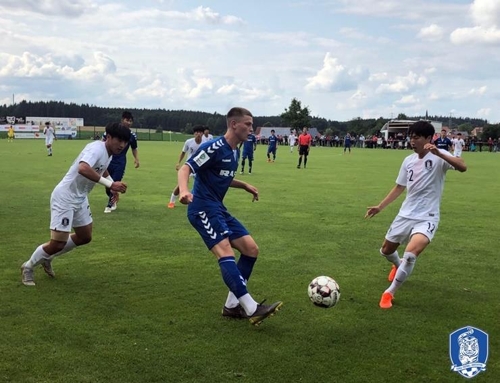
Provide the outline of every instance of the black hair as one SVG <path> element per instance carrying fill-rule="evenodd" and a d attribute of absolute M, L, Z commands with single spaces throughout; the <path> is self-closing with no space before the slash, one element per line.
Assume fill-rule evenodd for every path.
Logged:
<path fill-rule="evenodd" d="M 275 133 L 275 130 L 273 129 L 272 128 L 271 133 Z"/>
<path fill-rule="evenodd" d="M 130 140 L 131 134 L 131 130 L 126 126 L 116 122 L 112 122 L 107 124 L 105 129 L 107 137 L 112 137 L 117 138 L 122 141 L 129 142 Z"/>
<path fill-rule="evenodd" d="M 132 120 L 133 121 L 134 119 L 132 113 L 128 111 L 124 111 L 122 114 L 122 119 Z"/>
<path fill-rule="evenodd" d="M 232 107 L 227 114 L 226 118 L 228 123 L 231 118 L 241 118 L 245 116 L 248 116 L 253 117 L 252 113 L 248 110 L 244 108 L 240 107 Z"/>
<path fill-rule="evenodd" d="M 195 125 L 193 128 L 193 133 L 200 132 L 204 132 L 204 130 L 208 129 L 208 127 L 203 125 Z"/>
<path fill-rule="evenodd" d="M 408 131 L 408 135 L 410 136 L 414 135 L 426 138 L 431 137 L 434 135 L 435 131 L 434 126 L 430 123 L 427 121 L 418 121 L 409 127 Z"/>

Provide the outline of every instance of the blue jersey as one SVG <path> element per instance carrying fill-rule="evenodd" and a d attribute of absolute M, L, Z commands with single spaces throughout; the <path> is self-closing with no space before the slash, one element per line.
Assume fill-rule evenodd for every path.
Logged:
<path fill-rule="evenodd" d="M 202 144 L 198 150 L 186 163 L 196 175 L 192 192 L 193 196 L 193 202 L 188 205 L 188 214 L 193 213 L 197 214 L 201 211 L 205 211 L 212 208 L 220 208 L 226 210 L 222 202 L 238 168 L 239 154 L 239 149 L 233 150 L 223 136 L 214 140 Z"/>
<path fill-rule="evenodd" d="M 351 144 L 351 138 L 350 136 L 346 136 L 344 140 L 344 145 L 346 146 L 350 146 Z"/>
<path fill-rule="evenodd" d="M 277 143 L 277 137 L 275 135 L 271 135 L 268 140 L 269 145 L 269 149 L 276 149 Z"/>
<path fill-rule="evenodd" d="M 446 137 L 444 139 L 440 136 L 435 142 L 435 146 L 440 149 L 443 149 L 449 151 L 449 147 L 450 149 L 452 147 L 452 143 L 450 139 Z"/>
<path fill-rule="evenodd" d="M 131 132 L 131 134 L 129 142 L 123 150 L 118 154 L 112 156 L 112 161 L 111 159 L 110 167 L 121 165 L 125 167 L 127 159 L 126 155 L 130 147 L 134 150 L 138 148 L 136 132 Z M 106 139 L 106 133 L 104 133 L 103 136 L 103 141 L 107 140 Z"/>
<path fill-rule="evenodd" d="M 254 150 L 256 143 L 256 139 L 255 135 L 251 134 L 249 134 L 247 139 L 248 140 L 244 142 L 243 147 L 243 154 L 251 154 L 255 151 Z"/>

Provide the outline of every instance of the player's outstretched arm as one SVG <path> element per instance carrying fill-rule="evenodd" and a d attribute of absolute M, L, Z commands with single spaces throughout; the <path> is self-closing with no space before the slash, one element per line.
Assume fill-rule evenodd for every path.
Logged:
<path fill-rule="evenodd" d="M 78 166 L 78 173 L 84 177 L 94 182 L 99 183 L 110 189 L 115 192 L 125 193 L 127 189 L 127 185 L 123 182 L 119 181 L 114 181 L 110 178 L 108 172 L 108 178 L 103 177 L 98 173 L 87 163 L 82 161 Z"/>
<path fill-rule="evenodd" d="M 189 176 L 191 172 L 191 168 L 185 164 L 179 169 L 178 174 L 179 197 L 179 201 L 183 204 L 187 204 L 191 203 L 193 199 L 193 195 L 189 190 L 188 184 Z"/>
<path fill-rule="evenodd" d="M 176 170 L 178 171 L 180 167 L 180 165 L 185 155 L 185 152 L 184 151 L 180 151 L 182 152 L 180 153 L 178 162 L 175 167 Z"/>
<path fill-rule="evenodd" d="M 132 149 L 132 153 L 134 158 L 134 162 L 135 168 L 138 168 L 140 165 L 140 163 L 138 155 L 138 150 L 136 149 Z"/>
<path fill-rule="evenodd" d="M 368 207 L 364 218 L 371 218 L 383 210 L 387 206 L 395 200 L 402 194 L 406 187 L 398 184 L 396 184 L 391 190 L 385 198 L 381 201 L 379 205 L 375 206 Z"/>
<path fill-rule="evenodd" d="M 441 158 L 446 161 L 451 165 L 457 170 L 461 172 L 465 172 L 467 170 L 467 166 L 462 158 L 452 156 L 452 155 L 439 150 L 435 145 L 429 143 L 424 145 L 424 149 L 428 150 L 433 154 Z"/>
<path fill-rule="evenodd" d="M 253 195 L 253 197 L 252 202 L 260 200 L 259 199 L 258 189 L 252 185 L 249 184 L 245 182 L 239 180 L 233 179 L 230 185 L 230 187 L 243 189 L 249 193 Z"/>

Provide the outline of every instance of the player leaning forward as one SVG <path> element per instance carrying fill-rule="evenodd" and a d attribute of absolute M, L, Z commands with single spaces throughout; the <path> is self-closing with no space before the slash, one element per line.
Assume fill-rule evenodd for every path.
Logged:
<path fill-rule="evenodd" d="M 29 260 L 21 266 L 22 278 L 22 283 L 28 286 L 34 286 L 34 268 L 40 263 L 48 276 L 56 277 L 51 264 L 54 257 L 64 254 L 78 246 L 89 243 L 92 238 L 92 217 L 87 196 L 97 182 L 111 190 L 115 195 L 119 192 L 124 193 L 126 189 L 126 184 L 113 181 L 106 170 L 111 160 L 113 154 L 118 154 L 123 150 L 130 140 L 130 129 L 118 123 L 111 123 L 106 126 L 106 133 L 108 138 L 105 142 L 101 141 L 95 141 L 87 145 L 72 164 L 68 172 L 53 191 L 50 199 L 51 217 L 50 227 L 51 233 L 50 241 L 39 246 L 34 252 Z M 69 235 L 73 227 L 74 233 Z"/>
<path fill-rule="evenodd" d="M 467 169 L 463 159 L 453 156 L 447 151 L 436 147 L 431 141 L 434 131 L 434 127 L 426 121 L 418 121 L 409 128 L 410 143 L 415 153 L 405 158 L 402 165 L 394 187 L 378 206 L 369 207 L 365 216 L 370 218 L 377 214 L 396 199 L 407 189 L 407 194 L 398 214 L 392 223 L 387 233 L 379 253 L 394 265 L 389 275 L 390 287 L 383 293 L 379 304 L 381 308 L 387 309 L 392 307 L 392 300 L 396 292 L 411 273 L 418 257 L 432 240 L 438 227 L 440 216 L 440 205 L 446 173 L 450 168 L 464 173 Z M 396 250 L 402 242 L 408 242 L 401 260 Z"/>
<path fill-rule="evenodd" d="M 227 115 L 227 130 L 224 136 L 202 144 L 197 152 L 178 171 L 178 183 L 180 190 L 179 199 L 181 203 L 188 204 L 188 219 L 201 236 L 207 247 L 216 257 L 225 283 L 230 290 L 222 313 L 224 317 L 241 318 L 248 318 L 252 324 L 257 325 L 281 308 L 283 302 L 276 302 L 270 305 L 258 304 L 248 292 L 246 286 L 259 252 L 257 244 L 243 225 L 229 213 L 222 202 L 229 187 L 243 189 L 253 195 L 253 200 L 258 200 L 258 190 L 248 183 L 233 179 L 238 167 L 239 154 L 238 145 L 247 140 L 253 125 L 253 115 L 245 108 L 232 108 Z M 194 172 L 196 176 L 192 194 L 188 187 L 189 174 Z M 237 249 L 241 254 L 237 264 L 233 248 Z"/>

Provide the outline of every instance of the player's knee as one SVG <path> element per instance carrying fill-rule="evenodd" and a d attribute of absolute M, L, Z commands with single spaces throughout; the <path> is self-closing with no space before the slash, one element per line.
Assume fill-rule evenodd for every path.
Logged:
<path fill-rule="evenodd" d="M 254 243 L 248 246 L 247 248 L 246 255 L 253 257 L 257 257 L 259 254 L 259 249 L 258 245 L 254 242 Z"/>

